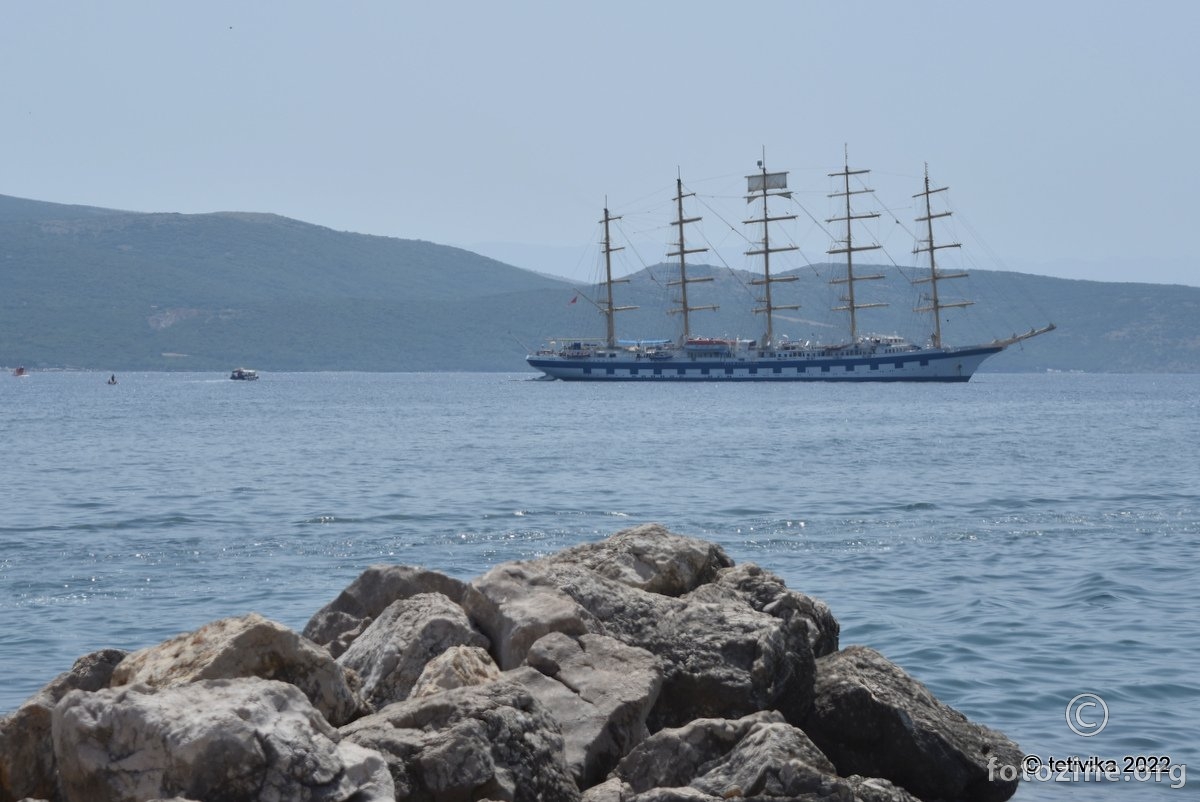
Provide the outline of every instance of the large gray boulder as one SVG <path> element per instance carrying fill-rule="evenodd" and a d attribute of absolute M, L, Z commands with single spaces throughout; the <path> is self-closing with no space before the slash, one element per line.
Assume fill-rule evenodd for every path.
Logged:
<path fill-rule="evenodd" d="M 812 652 L 816 658 L 831 653 L 839 648 L 840 625 L 825 602 L 788 588 L 779 576 L 753 563 L 744 563 L 720 570 L 711 582 L 695 589 L 687 598 L 717 602 L 729 598 L 736 598 L 748 604 L 754 609 L 785 620 L 796 618 L 806 627 Z"/>
<path fill-rule="evenodd" d="M 717 544 L 671 533 L 659 524 L 649 524 L 625 529 L 600 542 L 582 544 L 534 561 L 502 563 L 473 581 L 462 596 L 463 607 L 493 641 L 499 666 L 505 670 L 520 666 L 530 645 L 551 631 L 576 636 L 589 632 L 604 634 L 603 626 L 596 617 L 607 620 L 614 606 L 590 607 L 579 596 L 595 598 L 585 587 L 580 594 L 572 591 L 579 581 L 603 588 L 621 588 L 629 592 L 620 593 L 620 603 L 637 607 L 629 613 L 635 617 L 656 604 L 664 609 L 671 607 L 667 599 L 680 596 L 714 579 L 721 570 L 734 564 Z"/>
<path fill-rule="evenodd" d="M 376 709 L 406 699 L 429 661 L 454 646 L 489 647 L 489 640 L 474 629 L 461 607 L 440 593 L 423 593 L 392 603 L 380 614 L 337 660 L 339 664 L 356 672 L 362 680 L 362 693 Z"/>
<path fill-rule="evenodd" d="M 713 580 L 717 572 L 734 564 L 721 547 L 713 543 L 672 533 L 660 524 L 645 524 L 623 530 L 599 542 L 580 544 L 548 556 L 544 561 L 551 565 L 559 563 L 587 568 L 607 578 L 640 590 L 667 596 L 679 596 Z"/>
<path fill-rule="evenodd" d="M 794 721 L 804 717 L 811 702 L 814 662 L 804 622 L 797 617 L 786 619 L 755 610 L 746 600 L 729 595 L 709 602 L 698 590 L 678 598 L 654 594 L 600 577 L 590 570 L 559 563 L 552 568 L 551 580 L 585 612 L 592 631 L 650 651 L 663 663 L 663 688 L 647 722 L 650 730 L 682 725 L 696 718 L 737 718 L 759 710 L 778 709 Z"/>
<path fill-rule="evenodd" d="M 787 723 L 778 712 L 767 711 L 733 720 L 699 719 L 679 728 L 664 729 L 646 739 L 618 764 L 604 793 L 617 796 L 615 802 L 649 799 L 729 799 L 733 798 L 831 800 L 854 802 L 855 794 L 847 781 L 837 776 L 833 765 L 801 730 Z M 601 791 L 588 797 L 589 801 L 602 799 Z"/>
<path fill-rule="evenodd" d="M 107 649 L 88 654 L 78 659 L 70 670 L 58 676 L 11 714 L 0 719 L 0 802 L 12 802 L 26 798 L 57 799 L 56 767 L 52 739 L 52 722 L 54 706 L 72 690 L 95 691 L 107 687 L 113 671 L 128 652 L 115 649 Z"/>
<path fill-rule="evenodd" d="M 574 639 L 560 633 L 551 633 L 535 643 L 527 655 L 528 665 L 506 673 L 508 677 L 524 685 L 559 724 L 563 731 L 566 762 L 580 788 L 585 788 L 602 780 L 625 754 L 648 735 L 646 718 L 658 695 L 662 682 L 660 661 L 648 652 L 602 635 L 585 635 Z"/>
<path fill-rule="evenodd" d="M 761 710 L 779 710 L 792 722 L 801 721 L 811 704 L 815 667 L 805 623 L 799 618 L 778 618 L 735 600 L 711 602 L 685 597 L 685 606 L 662 619 L 646 638 L 633 631 L 616 636 L 652 652 L 664 662 L 664 688 L 648 723 L 652 730 L 679 726 L 697 718 L 736 718 Z"/>
<path fill-rule="evenodd" d="M 852 646 L 818 660 L 815 704 L 803 728 L 843 775 L 855 774 L 888 779 L 924 800 L 968 799 L 983 802 L 1002 802 L 1014 794 L 1018 780 L 1004 781 L 1001 776 L 1018 777 L 1020 748 L 1002 734 L 968 720 L 962 714 L 941 702 L 923 685 L 874 650 L 863 646 Z M 1012 772 L 988 771 L 992 758 L 1002 766 L 1013 766 Z"/>
<path fill-rule="evenodd" d="M 425 696 L 456 688 L 485 684 L 500 679 L 501 673 L 488 652 L 482 648 L 466 646 L 453 646 L 429 661 L 425 666 L 409 694 L 409 698 Z"/>
<path fill-rule="evenodd" d="M 344 739 L 383 754 L 394 782 L 396 799 L 426 802 L 457 802 L 461 800 L 492 800 L 499 802 L 574 802 L 580 795 L 564 761 L 563 740 L 558 724 L 522 685 L 503 680 L 453 689 L 396 703 L 340 729 Z"/>
<path fill-rule="evenodd" d="M 288 682 L 302 690 L 317 709 L 335 726 L 345 723 L 368 711 L 358 691 L 358 677 L 335 662 L 329 653 L 280 624 L 252 612 L 245 616 L 223 619 L 205 625 L 193 632 L 181 634 L 158 645 L 135 652 L 124 659 L 113 672 L 111 686 L 141 683 L 155 687 L 164 687 L 207 679 L 257 677 Z"/>
<path fill-rule="evenodd" d="M 72 691 L 59 702 L 53 716 L 53 741 L 64 798 L 69 802 L 132 802 L 173 797 L 226 801 L 293 800 L 341 802 L 345 800 L 390 800 L 394 794 L 391 778 L 380 755 L 356 744 L 342 743 L 339 735 L 294 685 L 256 678 L 206 680 L 158 689 L 142 685 L 93 692 Z"/>
<path fill-rule="evenodd" d="M 904 789 L 885 779 L 873 777 L 865 777 L 861 775 L 851 775 L 845 779 L 853 790 L 856 798 L 856 802 L 919 802 L 918 797 L 914 796 Z"/>
<path fill-rule="evenodd" d="M 763 709 L 780 709 L 792 720 L 800 720 L 810 707 L 814 668 L 807 621 L 803 616 L 778 617 L 758 610 L 736 592 L 717 593 L 711 601 L 697 590 L 680 597 L 656 594 L 607 577 L 562 558 L 546 561 L 509 563 L 497 566 L 470 585 L 463 602 L 473 621 L 496 645 L 497 661 L 502 669 L 512 669 L 522 663 L 534 641 L 554 631 L 574 637 L 589 633 L 602 634 L 653 653 L 663 662 L 664 683 L 658 700 L 647 721 L 650 730 L 679 725 L 698 717 L 734 718 Z"/>
<path fill-rule="evenodd" d="M 729 800 L 745 799 L 749 802 L 817 802 L 830 799 L 851 802 L 919 802 L 917 798 L 886 780 L 855 775 L 844 779 L 852 795 L 846 796 L 845 788 L 836 785 L 823 796 L 820 791 L 813 793 L 803 793 L 798 796 L 787 794 L 780 796 L 766 791 L 749 798 L 742 795 L 740 787 L 731 787 L 726 794 L 719 795 L 711 794 L 689 785 L 667 788 L 654 788 L 636 793 L 631 786 L 616 776 L 590 788 L 583 795 L 583 802 L 725 802 Z"/>
<path fill-rule="evenodd" d="M 423 593 L 440 593 L 458 604 L 466 588 L 465 583 L 437 572 L 415 566 L 378 564 L 370 566 L 334 599 L 315 614 L 306 625 L 302 634 L 314 642 L 325 647 L 336 657 L 341 655 L 361 632 L 392 603 Z"/>
<path fill-rule="evenodd" d="M 510 562 L 497 565 L 472 582 L 464 594 L 462 604 L 472 621 L 492 642 L 494 659 L 503 671 L 521 666 L 531 645 L 545 635 L 555 631 L 574 636 L 582 635 L 600 628 L 598 622 L 572 598 L 558 587 L 553 575 L 537 563 Z"/>
<path fill-rule="evenodd" d="M 631 787 L 617 776 L 610 776 L 607 780 L 586 789 L 582 795 L 582 802 L 628 802 L 634 795 Z"/>

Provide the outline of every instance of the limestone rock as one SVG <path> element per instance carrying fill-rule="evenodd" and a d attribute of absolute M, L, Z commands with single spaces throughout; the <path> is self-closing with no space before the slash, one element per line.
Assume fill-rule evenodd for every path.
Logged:
<path fill-rule="evenodd" d="M 205 679 L 257 677 L 288 682 L 300 688 L 330 723 L 340 726 L 367 711 L 356 689 L 358 679 L 335 662 L 329 653 L 280 624 L 252 613 L 244 616 L 219 620 L 128 656 L 113 672 L 112 687 L 140 682 L 158 688 Z"/>
<path fill-rule="evenodd" d="M 663 663 L 664 681 L 662 691 L 647 723 L 652 732 L 664 726 L 678 726 L 699 717 L 735 718 L 763 709 L 779 709 L 794 718 L 804 715 L 810 703 L 814 666 L 803 622 L 781 619 L 755 610 L 743 600 L 727 598 L 711 603 L 690 594 L 680 598 L 667 597 L 630 588 L 581 569 L 562 567 L 555 571 L 556 582 L 599 624 L 595 631 L 649 651 Z"/>
<path fill-rule="evenodd" d="M 709 603 L 689 598 L 684 608 L 661 620 L 659 637 L 649 643 L 627 640 L 652 651 L 665 663 L 664 689 L 648 724 L 653 731 L 665 726 L 679 726 L 700 717 L 736 718 L 761 710 L 779 710 L 792 722 L 801 721 L 811 705 L 815 668 L 806 627 L 800 618 L 782 619 L 755 610 L 744 602 Z"/>
<path fill-rule="evenodd" d="M 734 720 L 700 719 L 680 728 L 665 729 L 647 738 L 622 761 L 611 775 L 629 789 L 616 798 L 621 802 L 649 799 L 729 799 L 733 798 L 831 800 L 854 802 L 855 796 L 850 784 L 836 775 L 833 765 L 802 731 L 786 723 L 781 715 L 771 710 Z"/>
<path fill-rule="evenodd" d="M 859 802 L 919 802 L 918 798 L 914 796 L 904 789 L 885 779 L 852 775 L 845 778 L 854 791 L 856 797 Z"/>
<path fill-rule="evenodd" d="M 732 595 L 743 600 L 756 610 L 784 619 L 799 617 L 807 629 L 811 649 L 816 658 L 835 652 L 839 647 L 840 626 L 825 602 L 788 588 L 779 576 L 752 563 L 744 563 L 718 572 L 713 582 L 697 589 L 689 598 L 717 601 Z"/>
<path fill-rule="evenodd" d="M 705 793 L 697 789 L 685 786 L 680 788 L 657 788 L 624 798 L 622 802 L 723 802 L 722 798 Z M 739 799 L 736 793 L 728 799 Z M 801 802 L 811 802 L 807 797 Z M 756 799 L 752 802 L 761 802 Z"/>
<path fill-rule="evenodd" d="M 848 784 L 836 775 L 833 766 L 802 731 L 782 721 L 758 723 L 726 754 L 702 767 L 703 773 L 690 781 L 691 786 L 724 799 L 735 793 L 747 797 L 786 798 L 810 795 L 818 799 L 853 801 L 854 795 Z"/>
<path fill-rule="evenodd" d="M 143 685 L 67 694 L 54 709 L 53 742 L 66 802 L 126 802 L 174 797 L 230 800 L 303 800 L 311 802 L 391 799 L 393 790 L 384 762 L 378 754 L 351 744 L 340 745 L 340 737 L 295 685 L 256 678 L 205 680 L 159 689 Z"/>
<path fill-rule="evenodd" d="M 713 579 L 720 569 L 732 566 L 733 562 L 718 544 L 674 534 L 659 524 L 646 524 L 623 530 L 600 542 L 583 544 L 563 550 L 545 559 L 550 564 L 572 564 L 589 569 L 607 578 L 638 589 L 667 596 L 679 596 Z"/>
<path fill-rule="evenodd" d="M 107 686 L 114 669 L 128 653 L 115 649 L 107 649 L 88 654 L 78 659 L 70 670 L 58 676 L 11 714 L 0 719 L 0 802 L 10 802 L 24 798 L 55 798 L 57 793 L 51 733 L 53 708 L 71 690 L 95 691 Z"/>
<path fill-rule="evenodd" d="M 647 723 L 651 732 L 663 726 L 677 726 L 698 717 L 735 718 L 762 709 L 781 709 L 793 722 L 802 719 L 811 703 L 814 664 L 805 620 L 802 616 L 778 617 L 757 610 L 732 590 L 709 602 L 697 591 L 679 598 L 652 593 L 607 578 L 587 568 L 567 562 L 534 561 L 499 565 L 474 582 L 464 598 L 464 605 L 475 622 L 496 645 L 501 669 L 511 669 L 524 659 L 534 641 L 553 631 L 568 635 L 603 634 L 653 653 L 663 662 L 664 685 Z"/>
<path fill-rule="evenodd" d="M 395 787 L 386 763 L 380 753 L 348 741 L 341 741 L 338 745 L 338 752 L 344 764 L 344 777 L 355 791 L 347 798 L 347 802 L 395 802 Z"/>
<path fill-rule="evenodd" d="M 586 635 L 574 639 L 560 633 L 551 633 L 535 643 L 527 655 L 528 666 L 508 672 L 507 676 L 525 685 L 561 726 L 564 735 L 566 761 L 579 787 L 585 788 L 600 781 L 630 749 L 647 736 L 646 718 L 658 695 L 662 682 L 660 662 L 648 652 L 602 635 Z"/>
<path fill-rule="evenodd" d="M 925 800 L 969 799 L 984 802 L 1003 802 L 1015 792 L 1018 781 L 1004 782 L 997 771 L 989 780 L 988 760 L 995 757 L 1000 765 L 1016 767 L 1022 755 L 1016 745 L 1000 733 L 966 720 L 965 716 L 936 699 L 928 689 L 877 652 L 864 646 L 853 646 L 819 659 L 815 703 L 804 729 L 844 775 L 856 774 L 885 778 Z"/>
<path fill-rule="evenodd" d="M 409 695 L 410 698 L 426 696 L 455 688 L 484 684 L 499 679 L 502 675 L 489 653 L 482 648 L 467 646 L 452 646 L 426 664 Z"/>
<path fill-rule="evenodd" d="M 377 708 L 406 698 L 428 662 L 452 646 L 470 646 L 486 648 L 490 645 L 488 639 L 473 629 L 461 607 L 440 593 L 424 593 L 394 602 L 386 608 L 336 661 L 359 674 L 362 680 L 362 694 Z"/>
<path fill-rule="evenodd" d="M 609 777 L 608 779 L 585 790 L 582 796 L 582 802 L 624 802 L 633 796 L 632 788 L 618 777 Z"/>
<path fill-rule="evenodd" d="M 422 593 L 440 593 L 456 603 L 460 603 L 466 588 L 465 583 L 434 571 L 412 566 L 379 564 L 370 566 L 331 602 L 313 616 L 303 630 L 303 635 L 318 644 L 326 647 L 335 657 L 340 656 L 357 636 L 392 603 Z"/>
<path fill-rule="evenodd" d="M 563 759 L 563 740 L 557 724 L 525 688 L 514 682 L 503 680 L 482 685 L 464 687 L 399 702 L 341 728 L 344 739 L 381 753 L 391 772 L 397 800 L 429 801 L 492 800 L 499 802 L 573 802 L 581 797 Z"/>
<path fill-rule="evenodd" d="M 583 635 L 597 626 L 591 616 L 568 595 L 562 592 L 542 567 L 535 563 L 510 562 L 496 566 L 472 582 L 463 596 L 463 607 L 482 632 L 490 639 L 494 647 L 493 654 L 501 670 L 516 668 L 522 663 L 529 648 L 538 639 L 551 632 L 561 632 L 568 635 Z"/>

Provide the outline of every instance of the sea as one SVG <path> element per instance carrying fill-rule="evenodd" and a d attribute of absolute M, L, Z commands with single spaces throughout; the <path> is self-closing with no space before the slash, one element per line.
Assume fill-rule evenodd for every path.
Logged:
<path fill-rule="evenodd" d="M 256 612 L 296 630 L 372 563 L 418 564 L 466 580 L 503 561 L 534 558 L 650 521 L 721 545 L 736 562 L 754 562 L 780 575 L 791 588 L 826 600 L 842 625 L 842 643 L 873 646 L 971 719 L 1008 734 L 1029 757 L 1018 800 L 1196 798 L 1200 772 L 1200 375 L 978 374 L 966 384 L 609 384 L 536 381 L 529 373 L 264 373 L 258 382 L 240 382 L 212 373 L 120 373 L 112 386 L 107 373 L 50 371 L 0 379 L 0 711 L 11 711 L 85 653 L 108 646 L 136 650 L 223 617 Z"/>

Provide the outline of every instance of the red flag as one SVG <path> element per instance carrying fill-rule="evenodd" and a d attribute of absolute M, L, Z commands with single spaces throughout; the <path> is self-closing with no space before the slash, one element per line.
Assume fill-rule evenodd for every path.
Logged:
<path fill-rule="evenodd" d="M 578 295 L 575 295 L 568 304 L 569 305 L 576 303 L 578 299 Z"/>

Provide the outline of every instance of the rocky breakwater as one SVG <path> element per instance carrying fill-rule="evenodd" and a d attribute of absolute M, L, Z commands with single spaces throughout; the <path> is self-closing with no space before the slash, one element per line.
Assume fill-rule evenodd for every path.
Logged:
<path fill-rule="evenodd" d="M 862 646 L 839 647 L 839 625 L 824 603 L 787 587 L 779 577 L 751 563 L 735 565 L 719 546 L 647 524 L 537 560 L 501 564 L 469 583 L 410 566 L 373 565 L 314 617 L 300 635 L 255 614 L 221 620 L 139 652 L 103 651 L 86 656 L 0 723 L 0 802 L 27 798 L 74 801 L 169 799 L 220 800 L 655 802 L 743 799 L 887 802 L 907 800 L 1006 800 L 1016 788 L 987 766 L 1016 766 L 1020 750 L 1002 734 L 970 722 L 877 652 Z"/>

